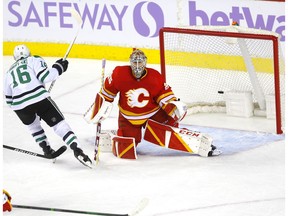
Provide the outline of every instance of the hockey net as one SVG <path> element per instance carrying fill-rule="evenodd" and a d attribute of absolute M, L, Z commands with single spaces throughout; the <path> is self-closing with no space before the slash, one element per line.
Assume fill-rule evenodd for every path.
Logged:
<path fill-rule="evenodd" d="M 285 91 L 285 67 L 278 34 L 269 31 L 253 29 L 237 26 L 191 26 L 187 27 L 171 28 L 166 27 L 162 28 L 159 35 L 160 40 L 161 72 L 167 83 L 172 86 L 174 93 L 184 102 L 189 106 L 188 115 L 203 112 L 226 112 L 227 101 L 225 99 L 226 92 L 251 92 L 253 108 L 253 115 L 261 115 L 267 118 L 267 105 L 268 97 L 272 98 L 273 108 L 275 113 L 276 131 L 277 135 L 283 133 L 284 127 L 284 117 L 285 109 L 284 105 Z"/>

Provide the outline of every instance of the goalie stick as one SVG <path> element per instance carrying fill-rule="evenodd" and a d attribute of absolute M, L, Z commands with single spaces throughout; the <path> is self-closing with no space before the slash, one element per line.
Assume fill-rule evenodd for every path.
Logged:
<path fill-rule="evenodd" d="M 78 35 L 82 25 L 83 21 L 81 17 L 78 12 L 74 9 L 73 9 L 69 12 L 71 12 L 72 17 L 76 20 L 78 24 L 78 28 L 73 40 L 71 41 L 69 46 L 63 58 L 63 60 L 67 60 L 66 59 L 68 56 L 75 41 Z M 55 79 L 51 84 L 49 88 L 48 92 L 52 92 L 51 91 L 56 81 Z"/>
<path fill-rule="evenodd" d="M 51 157 L 41 154 L 40 154 L 33 152 L 18 148 L 10 146 L 4 145 L 3 146 L 4 148 L 14 151 L 22 153 L 29 155 L 43 158 L 48 159 L 54 159 L 56 158 L 65 152 L 67 148 L 66 146 L 62 146 L 57 150 L 53 153 Z"/>
<path fill-rule="evenodd" d="M 44 207 L 33 206 L 23 205 L 12 204 L 12 207 L 15 208 L 29 209 L 36 210 L 41 210 L 55 212 L 73 213 L 80 214 L 96 215 L 113 216 L 134 216 L 136 215 L 146 207 L 149 201 L 147 198 L 145 198 L 141 200 L 141 201 L 130 213 L 126 214 L 109 213 L 99 212 L 84 211 L 67 209 L 54 208 Z"/>
<path fill-rule="evenodd" d="M 99 162 L 99 158 L 100 150 L 99 145 L 101 129 L 101 122 L 98 122 L 96 126 L 96 130 L 95 147 L 95 152 L 94 159 L 96 163 L 96 166 Z M 102 63 L 101 80 L 101 88 L 103 87 L 104 83 L 105 69 L 106 63 L 106 59 L 102 59 Z"/>

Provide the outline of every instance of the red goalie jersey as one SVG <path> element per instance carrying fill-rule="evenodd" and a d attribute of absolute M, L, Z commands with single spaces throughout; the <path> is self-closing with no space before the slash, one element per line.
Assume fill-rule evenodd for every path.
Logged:
<path fill-rule="evenodd" d="M 137 79 L 133 76 L 131 67 L 127 65 L 128 66 L 117 66 L 113 71 L 112 75 L 106 78 L 104 85 L 101 92 L 107 102 L 112 102 L 119 92 L 119 101 L 118 105 L 120 110 L 120 114 L 132 124 L 135 125 L 143 125 L 146 121 L 157 113 L 161 108 L 169 114 L 169 110 L 166 110 L 166 104 L 177 99 L 172 91 L 170 86 L 165 83 L 160 73 L 154 69 L 145 67 L 144 71 L 144 75 Z"/>

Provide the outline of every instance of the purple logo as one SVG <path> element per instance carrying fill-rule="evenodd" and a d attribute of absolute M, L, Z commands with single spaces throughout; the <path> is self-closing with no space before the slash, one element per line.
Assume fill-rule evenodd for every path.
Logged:
<path fill-rule="evenodd" d="M 256 14 L 252 12 L 249 7 L 239 7 L 235 6 L 231 7 L 231 12 L 227 13 L 220 11 L 216 11 L 210 16 L 203 10 L 196 8 L 196 1 L 189 1 L 189 24 L 192 25 L 231 25 L 232 21 L 238 22 L 240 26 L 246 22 L 247 27 L 251 28 L 268 30 L 269 31 L 274 31 L 280 35 L 281 35 L 280 41 L 285 41 L 285 15 L 283 14 L 277 16 L 273 15 L 264 16 L 263 14 Z"/>
<path fill-rule="evenodd" d="M 135 30 L 141 35 L 145 37 L 156 37 L 159 35 L 159 31 L 164 25 L 164 15 L 162 10 L 159 5 L 153 2 L 149 2 L 145 1 L 137 4 L 133 12 L 133 18 Z M 155 29 L 150 29 L 151 25 L 149 27 L 148 22 L 149 21 L 145 22 L 145 18 L 147 18 L 147 13 L 148 12 L 154 20 L 155 22 Z M 147 12 L 145 12 L 144 9 L 145 9 Z M 144 4 L 146 7 L 144 8 Z"/>

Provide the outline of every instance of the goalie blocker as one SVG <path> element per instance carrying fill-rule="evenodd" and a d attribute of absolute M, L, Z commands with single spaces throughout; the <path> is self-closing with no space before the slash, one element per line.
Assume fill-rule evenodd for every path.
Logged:
<path fill-rule="evenodd" d="M 97 93 L 95 99 L 93 106 L 84 114 L 84 119 L 89 123 L 96 124 L 101 122 L 109 116 L 112 110 L 113 106 L 113 104 L 109 102 L 105 101 L 104 97 L 99 93 Z"/>

